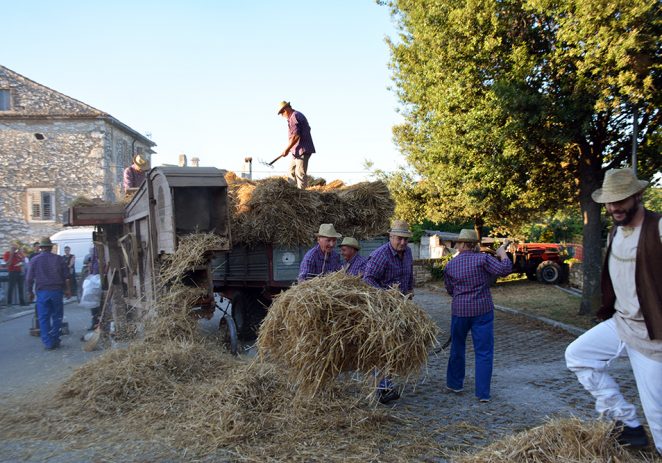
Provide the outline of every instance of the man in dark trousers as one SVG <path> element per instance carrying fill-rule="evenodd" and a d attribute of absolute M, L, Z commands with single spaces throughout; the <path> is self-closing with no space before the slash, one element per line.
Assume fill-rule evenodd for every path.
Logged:
<path fill-rule="evenodd" d="M 56 349 L 60 344 L 60 331 L 63 315 L 63 295 L 70 298 L 70 278 L 68 269 L 65 262 L 61 256 L 52 253 L 53 242 L 47 237 L 43 237 L 39 244 L 41 252 L 31 260 L 26 279 L 31 301 L 34 297 L 32 290 L 34 283 L 37 305 L 37 312 L 40 330 L 40 336 L 46 350 Z"/>
<path fill-rule="evenodd" d="M 281 157 L 285 157 L 291 153 L 293 157 L 290 166 L 290 176 L 292 181 L 296 182 L 298 189 L 305 189 L 307 185 L 307 176 L 308 162 L 311 155 L 316 152 L 311 135 L 311 129 L 305 116 L 300 112 L 295 110 L 291 107 L 290 102 L 282 101 L 279 105 L 278 110 L 278 114 L 286 118 L 288 123 L 288 144 L 284 151 L 281 153 Z"/>
<path fill-rule="evenodd" d="M 8 287 L 7 304 L 11 306 L 13 302 L 20 302 L 21 307 L 22 306 L 26 305 L 24 294 L 23 279 L 24 255 L 19 248 L 18 243 L 16 242 L 11 244 L 10 250 L 4 253 L 4 259 L 7 265 L 8 273 Z M 13 298 L 16 292 L 18 293 L 18 298 Z"/>
<path fill-rule="evenodd" d="M 576 374 L 580 382 L 596 399 L 596 412 L 616 421 L 617 439 L 621 444 L 633 447 L 646 447 L 648 443 L 647 435 L 638 418 L 635 406 L 624 398 L 617 383 L 607 372 L 609 364 L 619 356 L 628 356 L 634 374 L 641 404 L 658 452 L 662 454 L 662 226 L 661 215 L 645 209 L 642 203 L 642 194 L 648 182 L 637 179 L 632 169 L 612 169 L 606 173 L 602 187 L 591 194 L 595 202 L 605 204 L 606 210 L 615 223 L 609 237 L 602 275 L 602 305 L 597 315 L 602 321 L 571 343 L 564 354 L 568 368 Z"/>

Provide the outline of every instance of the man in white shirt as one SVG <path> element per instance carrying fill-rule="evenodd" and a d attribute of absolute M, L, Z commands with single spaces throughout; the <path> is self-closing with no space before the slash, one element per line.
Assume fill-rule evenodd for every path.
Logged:
<path fill-rule="evenodd" d="M 637 179 L 632 169 L 612 169 L 606 173 L 602 188 L 595 191 L 592 196 L 595 201 L 604 204 L 615 225 L 610 234 L 602 277 L 602 305 L 597 317 L 604 320 L 571 343 L 564 354 L 568 368 L 576 374 L 580 382 L 596 399 L 596 412 L 616 421 L 617 440 L 622 444 L 634 447 L 645 447 L 649 444 L 646 432 L 637 417 L 636 408 L 622 396 L 617 383 L 606 371 L 611 361 L 620 356 L 629 357 L 642 405 L 657 451 L 662 455 L 662 287 L 662 216 L 643 208 L 642 193 L 648 182 Z"/>

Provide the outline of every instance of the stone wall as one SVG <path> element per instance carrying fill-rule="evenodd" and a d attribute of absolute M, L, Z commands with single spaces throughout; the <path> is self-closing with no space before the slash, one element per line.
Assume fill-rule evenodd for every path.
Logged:
<path fill-rule="evenodd" d="M 581 290 L 583 289 L 583 277 L 582 262 L 574 262 L 569 264 L 568 271 L 568 284 L 572 287 L 577 288 Z"/>
<path fill-rule="evenodd" d="M 432 277 L 431 273 L 429 269 L 429 264 L 428 260 L 415 260 L 413 266 L 414 276 L 414 280 L 415 286 L 421 286 L 431 281 Z"/>

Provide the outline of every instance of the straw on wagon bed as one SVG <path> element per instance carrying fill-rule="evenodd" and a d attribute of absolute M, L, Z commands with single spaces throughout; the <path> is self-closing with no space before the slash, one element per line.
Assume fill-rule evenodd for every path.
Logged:
<path fill-rule="evenodd" d="M 300 388 L 313 392 L 331 383 L 342 371 L 358 371 L 370 378 L 376 369 L 385 374 L 407 378 L 418 373 L 427 362 L 428 352 L 434 346 L 437 326 L 422 309 L 396 289 L 382 290 L 367 285 L 359 278 L 340 271 L 303 282 L 276 297 L 260 329 L 257 345 L 261 357 L 287 366 L 293 380 Z"/>
<path fill-rule="evenodd" d="M 260 243 L 271 243 L 287 246 L 309 245 L 320 223 L 334 223 L 337 229 L 346 236 L 353 236 L 358 239 L 374 237 L 384 233 L 388 228 L 390 219 L 394 210 L 394 203 L 384 182 L 364 182 L 346 187 L 340 182 L 333 182 L 327 186 L 301 190 L 283 178 L 273 177 L 258 181 L 242 181 L 228 174 L 226 178 L 229 185 L 230 201 L 232 205 L 231 222 L 233 242 L 254 245 Z"/>

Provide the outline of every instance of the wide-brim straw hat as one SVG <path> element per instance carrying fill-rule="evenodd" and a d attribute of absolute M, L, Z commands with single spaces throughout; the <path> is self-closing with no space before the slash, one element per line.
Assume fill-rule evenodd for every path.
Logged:
<path fill-rule="evenodd" d="M 596 190 L 592 194 L 593 200 L 598 203 L 612 203 L 621 201 L 631 196 L 640 192 L 648 186 L 649 182 L 644 180 L 638 180 L 632 169 L 628 168 L 622 169 L 611 169 L 606 172 L 602 187 Z"/>
<path fill-rule="evenodd" d="M 391 235 L 408 238 L 412 236 L 412 234 L 409 228 L 409 224 L 405 221 L 401 220 L 394 220 L 389 231 L 389 235 Z"/>
<path fill-rule="evenodd" d="M 40 237 L 39 247 L 53 247 L 53 244 L 49 237 L 42 237 L 41 239 Z"/>
<path fill-rule="evenodd" d="M 290 106 L 290 102 L 285 101 L 281 101 L 278 106 L 278 109 L 277 114 L 280 115 L 283 111 L 285 108 Z"/>
<path fill-rule="evenodd" d="M 143 168 L 147 165 L 147 160 L 146 160 L 139 154 L 137 155 L 135 155 L 133 159 L 133 163 L 137 165 L 138 167 Z"/>
<path fill-rule="evenodd" d="M 356 238 L 350 237 L 345 237 L 342 242 L 341 241 L 340 247 L 345 246 L 347 246 L 355 248 L 356 250 L 360 250 L 360 246 L 358 241 Z"/>
<path fill-rule="evenodd" d="M 338 233 L 335 229 L 333 224 L 321 224 L 318 232 L 314 235 L 318 237 L 337 238 L 341 238 L 343 236 Z"/>
<path fill-rule="evenodd" d="M 477 232 L 475 230 L 469 229 L 462 229 L 459 234 L 458 238 L 454 241 L 458 242 L 475 243 L 479 241 Z"/>

